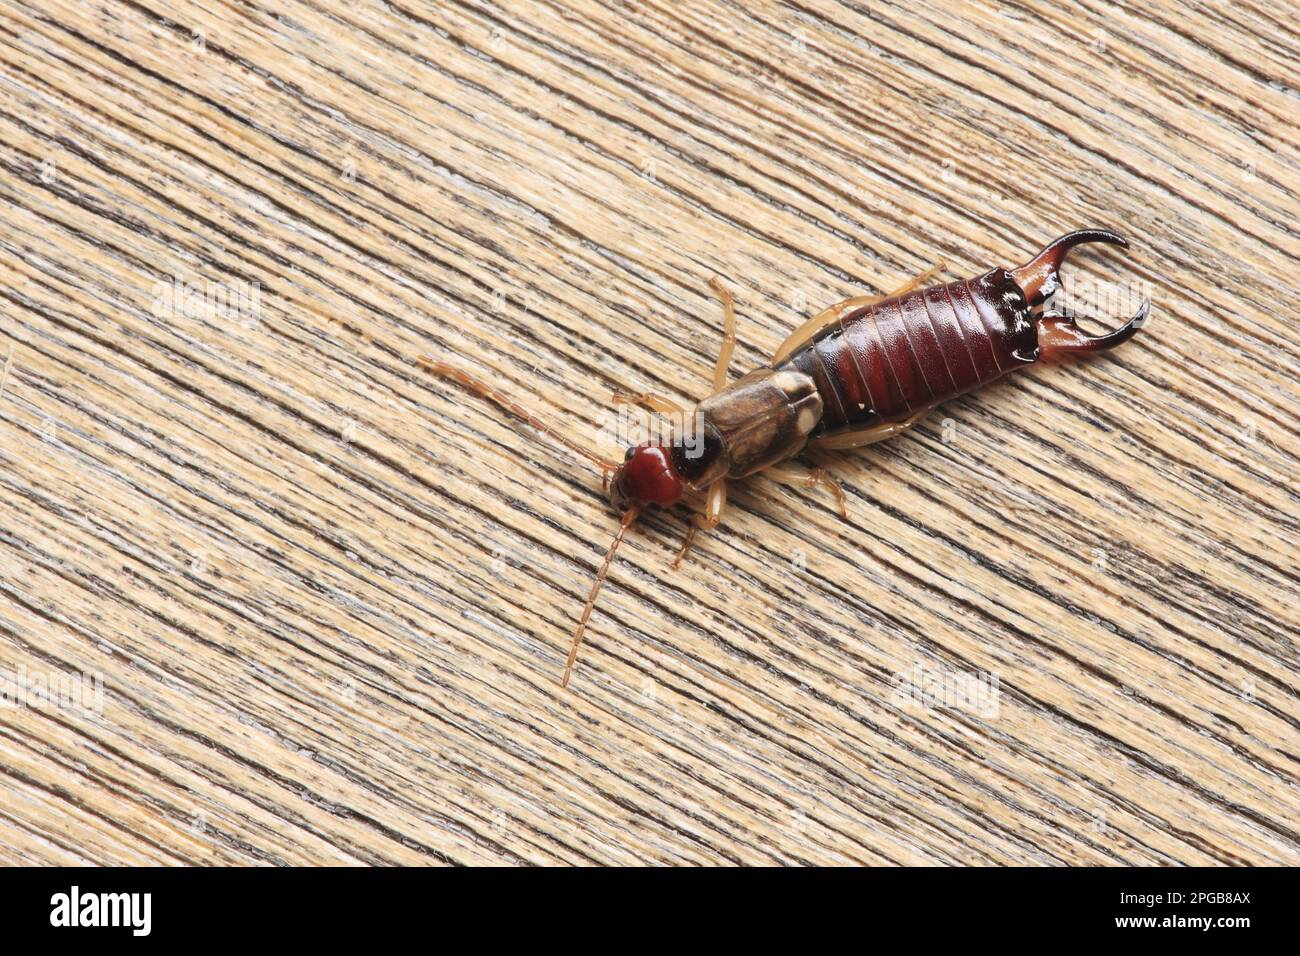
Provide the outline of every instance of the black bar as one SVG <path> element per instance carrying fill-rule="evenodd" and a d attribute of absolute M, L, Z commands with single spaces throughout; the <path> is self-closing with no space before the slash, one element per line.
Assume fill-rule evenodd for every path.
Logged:
<path fill-rule="evenodd" d="M 798 933 L 806 944 L 848 938 L 882 941 L 899 932 L 905 939 L 971 944 L 1014 940 L 1184 942 L 1194 936 L 1230 945 L 1258 941 L 1261 929 L 1271 936 L 1289 926 L 1295 871 L 1284 869 L 650 870 L 589 870 L 135 869 L 0 869 L 0 915 L 10 948 L 76 935 L 80 944 L 110 939 L 129 944 L 188 941 L 219 945 L 244 942 L 347 945 L 420 938 L 436 950 L 462 937 L 498 945 L 510 937 L 532 945 L 590 936 L 608 925 L 604 945 L 672 935 L 678 943 L 734 942 L 749 935 L 770 943 L 777 933 Z M 69 926 L 75 885 L 79 922 L 118 915 L 118 926 Z M 148 894 L 148 935 L 144 934 L 145 898 L 116 894 Z"/>

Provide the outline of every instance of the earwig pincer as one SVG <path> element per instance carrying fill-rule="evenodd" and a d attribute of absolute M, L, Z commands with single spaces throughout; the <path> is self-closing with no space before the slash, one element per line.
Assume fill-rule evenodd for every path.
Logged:
<path fill-rule="evenodd" d="M 674 565 L 679 566 L 699 530 L 716 527 L 722 516 L 728 482 L 768 469 L 789 469 L 789 461 L 808 449 L 841 449 L 869 444 L 905 431 L 939 403 L 972 391 L 1017 368 L 1054 355 L 1103 351 L 1129 340 L 1147 318 L 1148 299 L 1125 325 L 1105 335 L 1086 335 L 1071 316 L 1045 307 L 1060 286 L 1059 269 L 1069 250 L 1088 241 L 1127 246 L 1125 239 L 1110 231 L 1089 228 L 1063 235 L 1018 269 L 995 268 L 976 278 L 923 287 L 939 270 L 938 265 L 885 296 L 848 298 L 820 312 L 788 337 L 769 364 L 727 384 L 728 368 L 736 339 L 732 297 L 715 278 L 710 284 L 724 305 L 725 332 L 710 395 L 689 415 L 669 400 L 655 395 L 615 396 L 659 412 L 676 413 L 699 430 L 695 441 L 644 442 L 628 448 L 622 463 L 605 460 L 566 440 L 499 392 L 455 368 L 427 358 L 421 361 L 433 372 L 452 379 L 517 416 L 597 466 L 604 473 L 612 506 L 623 512 L 619 528 L 596 577 L 573 638 L 561 683 L 566 687 L 598 593 L 625 532 L 647 506 L 670 507 L 689 496 L 703 498 L 703 513 L 694 515 Z M 825 486 L 836 494 L 841 514 L 846 516 L 842 488 L 821 469 L 808 467 L 794 476 L 809 486 Z"/>

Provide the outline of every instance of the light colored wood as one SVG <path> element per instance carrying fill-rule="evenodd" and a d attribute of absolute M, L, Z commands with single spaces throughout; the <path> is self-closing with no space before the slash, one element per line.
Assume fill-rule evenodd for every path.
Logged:
<path fill-rule="evenodd" d="M 881 3 L 451 3 L 0 1 L 0 352 L 14 351 L 0 402 L 0 671 L 102 675 L 103 710 L 0 708 L 0 861 L 8 863 L 1300 863 L 1297 548 L 1300 40 L 1287 2 Z M 573 440 L 594 443 L 615 390 L 695 401 L 706 393 L 722 320 L 706 281 L 716 274 L 737 297 L 737 370 L 761 364 L 786 334 L 827 302 L 880 292 L 942 257 L 951 276 L 1021 262 L 1059 232 L 1099 224 L 1132 237 L 1132 252 L 1079 255 L 1076 275 L 1152 283 L 1154 315 L 1137 339 L 1108 356 L 1029 371 L 940 410 L 900 438 L 839 457 L 831 470 L 848 490 L 848 523 L 824 493 L 759 478 L 733 485 L 725 521 L 671 574 L 685 515 L 654 516 L 628 537 L 600 600 L 568 694 L 557 685 L 576 616 L 616 525 L 593 469 L 416 365 L 423 354 L 490 378 Z M 260 282 L 256 320 L 155 310 L 156 284 Z M 997 713 L 900 694 L 918 672 L 997 677 Z"/>

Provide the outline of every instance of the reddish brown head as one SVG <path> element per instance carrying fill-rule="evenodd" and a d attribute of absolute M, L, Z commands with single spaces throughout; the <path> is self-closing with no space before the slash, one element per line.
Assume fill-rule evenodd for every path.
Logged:
<path fill-rule="evenodd" d="M 1044 354 L 1055 352 L 1088 352 L 1105 350 L 1120 344 L 1132 337 L 1145 321 L 1149 310 L 1149 300 L 1144 300 L 1135 315 L 1123 326 L 1105 335 L 1090 336 L 1077 327 L 1074 316 L 1043 308 L 1044 304 L 1060 287 L 1059 269 L 1070 250 L 1080 244 L 1094 242 L 1128 246 L 1127 240 L 1108 230 L 1090 229 L 1072 232 L 1053 241 L 1028 263 L 1010 271 L 1010 275 L 1019 286 L 1038 325 L 1038 343 Z"/>
<path fill-rule="evenodd" d="M 627 448 L 624 464 L 619 467 L 610 483 L 609 491 L 611 503 L 617 508 L 632 506 L 641 507 L 652 503 L 666 508 L 676 503 L 685 493 L 686 488 L 669 449 L 649 442 Z"/>

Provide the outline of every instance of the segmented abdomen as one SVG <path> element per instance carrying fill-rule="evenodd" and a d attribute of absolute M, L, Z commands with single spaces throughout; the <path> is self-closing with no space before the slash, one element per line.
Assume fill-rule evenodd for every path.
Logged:
<path fill-rule="evenodd" d="M 1036 333 L 1021 291 L 1005 270 L 996 269 L 981 277 L 917 291 L 862 307 L 828 326 L 788 358 L 787 363 L 814 379 L 824 404 L 822 419 L 812 438 L 865 427 L 884 421 L 897 421 L 987 383 L 1012 368 L 1034 361 L 1037 355 Z"/>

